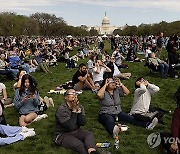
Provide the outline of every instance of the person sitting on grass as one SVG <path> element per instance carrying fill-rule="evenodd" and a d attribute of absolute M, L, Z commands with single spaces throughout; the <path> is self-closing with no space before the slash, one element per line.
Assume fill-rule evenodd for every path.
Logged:
<path fill-rule="evenodd" d="M 150 107 L 151 99 L 151 95 L 152 95 L 159 91 L 160 89 L 159 87 L 153 84 L 151 84 L 146 80 L 142 77 L 141 77 L 137 79 L 135 83 L 135 87 L 136 89 L 134 93 L 134 99 L 133 104 L 131 108 L 130 114 L 136 119 L 145 122 L 150 122 L 155 121 L 153 122 L 158 123 L 158 119 L 159 120 L 163 117 L 164 113 L 162 110 L 158 110 L 154 108 Z"/>
<path fill-rule="evenodd" d="M 12 99 L 7 97 L 7 93 L 5 84 L 1 83 L 0 84 L 0 99 L 2 103 L 4 106 L 4 107 L 13 106 L 13 102 Z"/>
<path fill-rule="evenodd" d="M 103 87 L 98 91 L 97 96 L 100 100 L 100 105 L 99 120 L 103 125 L 111 136 L 112 134 L 115 139 L 115 145 L 118 146 L 119 139 L 118 138 L 118 133 L 119 133 L 121 129 L 121 125 L 120 124 L 116 124 L 117 121 L 117 123 L 120 121 L 129 123 L 140 126 L 145 127 L 148 129 L 154 128 L 155 124 L 136 120 L 134 117 L 124 112 L 122 112 L 121 104 L 121 100 L 120 97 L 125 96 L 127 96 L 130 92 L 125 85 L 123 85 L 119 79 L 116 79 L 116 81 L 111 78 L 107 78 L 105 81 L 105 83 Z"/>
<path fill-rule="evenodd" d="M 169 66 L 165 61 L 161 60 L 155 56 L 155 53 L 151 53 L 151 55 L 149 59 L 148 58 L 148 62 L 149 64 L 153 64 L 153 66 L 155 66 L 158 70 L 158 67 L 161 75 L 161 78 L 167 78 L 168 74 Z"/>
<path fill-rule="evenodd" d="M 96 90 L 96 88 L 92 79 L 90 76 L 90 74 L 88 72 L 85 64 L 81 63 L 79 66 L 79 67 L 78 71 L 74 74 L 72 79 L 72 83 L 74 87 L 74 89 L 78 91 L 79 90 L 81 90 L 87 87 L 88 88 L 90 88 L 92 90 Z"/>
<path fill-rule="evenodd" d="M 9 63 L 5 61 L 7 60 L 5 54 L 1 54 L 0 57 L 0 74 L 2 75 L 6 75 L 7 77 L 8 78 L 13 79 L 11 78 L 15 79 L 17 74 L 19 71 L 18 69 L 12 69 L 9 67 Z"/>
<path fill-rule="evenodd" d="M 101 60 L 97 60 L 95 64 L 95 67 L 93 69 L 93 74 L 92 72 L 93 76 L 93 80 L 95 84 L 99 84 L 100 87 L 103 81 L 103 76 L 105 72 L 111 72 L 111 69 L 104 64 Z"/>
<path fill-rule="evenodd" d="M 54 107 L 54 102 L 52 98 L 50 97 L 49 99 L 46 95 L 44 98 L 44 100 L 40 95 L 40 106 L 44 106 L 44 109 L 51 107 Z M 17 80 L 15 84 L 14 82 L 13 89 L 15 90 L 19 88 L 20 88 L 21 84 L 21 81 L 24 74 L 25 76 L 26 72 L 23 70 L 21 70 L 17 75 Z M 33 83 L 37 88 L 37 84 L 38 84 L 36 80 L 32 77 Z"/>
<path fill-rule="evenodd" d="M 4 116 L 3 111 L 2 103 L 0 101 L 0 146 L 12 144 L 12 143 L 23 140 L 28 137 L 34 136 L 36 135 L 34 129 L 35 128 L 31 128 L 16 126 L 12 126 L 6 125 L 6 121 Z"/>
<path fill-rule="evenodd" d="M 37 64 L 36 63 L 37 67 L 37 70 L 41 70 L 46 73 L 50 72 L 48 67 L 49 67 L 47 62 L 44 62 L 42 58 L 42 56 L 39 50 L 37 48 L 34 54 L 35 55 L 34 58 L 36 60 Z"/>
<path fill-rule="evenodd" d="M 137 56 L 133 48 L 134 47 L 130 47 L 128 50 L 126 61 L 133 62 L 141 62 L 141 61 Z"/>
<path fill-rule="evenodd" d="M 97 154 L 93 133 L 82 128 L 80 127 L 85 125 L 86 123 L 86 119 L 84 109 L 82 105 L 81 106 L 78 100 L 76 91 L 74 89 L 70 89 L 65 92 L 64 97 L 64 101 L 59 107 L 55 114 L 56 120 L 56 125 L 55 136 L 54 141 L 56 145 L 61 146 L 65 148 L 71 149 L 81 154 Z"/>
<path fill-rule="evenodd" d="M 109 73 L 109 77 L 113 77 L 123 79 L 130 79 L 131 75 L 131 73 L 124 73 L 120 72 L 120 71 L 116 64 L 115 65 L 115 61 L 114 57 L 111 57 L 110 62 L 106 65 L 111 69 L 111 73 Z"/>
<path fill-rule="evenodd" d="M 38 106 L 40 103 L 40 99 L 39 94 L 35 85 L 33 82 L 32 78 L 30 75 L 26 74 L 24 76 L 23 74 L 21 81 L 21 85 L 19 89 L 16 89 L 14 99 L 14 104 L 17 109 L 18 109 L 20 116 L 19 121 L 19 125 L 22 126 L 26 126 L 32 122 L 37 116 L 38 110 L 39 112 Z"/>

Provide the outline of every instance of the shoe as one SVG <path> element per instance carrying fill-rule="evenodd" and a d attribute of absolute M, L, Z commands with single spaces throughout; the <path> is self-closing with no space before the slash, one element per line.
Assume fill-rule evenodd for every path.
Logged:
<path fill-rule="evenodd" d="M 19 134 L 23 136 L 23 140 L 24 139 L 28 137 L 31 137 L 36 135 L 35 131 L 31 130 L 27 131 L 29 132 L 22 132 Z"/>
<path fill-rule="evenodd" d="M 52 98 L 49 98 L 49 106 L 50 106 L 54 107 L 54 103 Z"/>
<path fill-rule="evenodd" d="M 146 129 L 151 130 L 155 129 L 154 128 L 158 123 L 158 119 L 155 117 L 152 121 L 147 127 Z"/>
<path fill-rule="evenodd" d="M 115 149 L 119 149 L 119 140 L 115 140 L 114 147 Z"/>
<path fill-rule="evenodd" d="M 28 128 L 24 126 L 22 126 L 22 132 L 25 133 L 29 131 L 34 131 L 34 128 Z"/>
<path fill-rule="evenodd" d="M 180 76 L 176 75 L 175 74 L 175 78 L 178 78 Z"/>
<path fill-rule="evenodd" d="M 49 102 L 49 98 L 46 96 L 45 96 L 43 101 L 44 101 L 48 108 L 49 108 L 50 104 Z"/>
<path fill-rule="evenodd" d="M 119 126 L 115 125 L 113 131 L 113 136 L 114 138 L 118 138 L 119 133 L 120 131 Z"/>
<path fill-rule="evenodd" d="M 92 92 L 96 94 L 97 94 L 98 90 L 96 89 L 92 89 Z"/>
<path fill-rule="evenodd" d="M 48 117 L 48 115 L 46 114 L 41 114 L 43 115 L 38 115 L 33 121 L 33 122 L 41 120 Z"/>
<path fill-rule="evenodd" d="M 128 130 L 128 126 L 126 125 L 124 125 L 118 124 L 118 126 L 121 132 L 124 132 Z"/>

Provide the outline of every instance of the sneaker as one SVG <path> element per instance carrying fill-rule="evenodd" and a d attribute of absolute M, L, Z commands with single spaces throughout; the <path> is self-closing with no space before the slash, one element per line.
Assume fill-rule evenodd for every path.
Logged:
<path fill-rule="evenodd" d="M 48 117 L 48 115 L 46 114 L 41 114 L 43 115 L 38 115 L 33 121 L 33 122 L 41 120 Z"/>
<path fill-rule="evenodd" d="M 27 131 L 29 132 L 22 132 L 19 134 L 23 136 L 23 140 L 24 139 L 28 137 L 31 137 L 36 135 L 35 131 L 31 130 Z"/>
<path fill-rule="evenodd" d="M 180 76 L 176 75 L 175 74 L 175 78 L 178 78 Z"/>
<path fill-rule="evenodd" d="M 96 89 L 92 89 L 92 92 L 96 94 L 97 94 L 98 90 Z"/>
<path fill-rule="evenodd" d="M 49 106 L 50 106 L 54 107 L 54 103 L 52 98 L 49 98 Z"/>
<path fill-rule="evenodd" d="M 29 131 L 34 131 L 34 128 L 28 128 L 24 126 L 22 126 L 22 132 L 25 133 Z"/>
<path fill-rule="evenodd" d="M 121 132 L 123 132 L 127 131 L 129 127 L 126 125 L 124 125 L 118 124 L 118 126 Z"/>
<path fill-rule="evenodd" d="M 115 149 L 119 149 L 119 140 L 115 140 L 114 147 Z"/>
<path fill-rule="evenodd" d="M 152 121 L 147 127 L 148 130 L 153 130 L 154 128 L 158 123 L 158 119 L 155 117 Z"/>
<path fill-rule="evenodd" d="M 115 124 L 113 131 L 113 137 L 116 138 L 117 138 L 120 131 L 119 127 L 116 125 Z"/>

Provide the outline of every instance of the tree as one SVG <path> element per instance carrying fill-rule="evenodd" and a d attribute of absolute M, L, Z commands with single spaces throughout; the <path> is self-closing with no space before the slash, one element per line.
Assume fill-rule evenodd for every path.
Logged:
<path fill-rule="evenodd" d="M 50 15 L 52 14 L 42 13 L 34 13 L 36 14 L 32 14 L 31 17 L 31 18 L 36 20 L 39 24 L 40 32 L 41 35 L 46 36 L 51 36 L 55 35 L 59 32 L 59 28 L 63 25 L 64 27 L 66 24 L 63 18 L 59 17 L 61 18 L 57 18 L 54 14 Z"/>
<path fill-rule="evenodd" d="M 26 17 L 24 20 L 24 34 L 30 36 L 34 35 L 38 35 L 39 33 L 39 26 L 37 21 L 31 18 Z"/>
<path fill-rule="evenodd" d="M 124 32 L 120 29 L 115 29 L 113 32 L 114 35 L 118 35 L 116 34 L 122 35 L 123 33 Z"/>
<path fill-rule="evenodd" d="M 92 27 L 89 32 L 90 36 L 97 36 L 98 35 L 98 31 L 93 27 Z"/>

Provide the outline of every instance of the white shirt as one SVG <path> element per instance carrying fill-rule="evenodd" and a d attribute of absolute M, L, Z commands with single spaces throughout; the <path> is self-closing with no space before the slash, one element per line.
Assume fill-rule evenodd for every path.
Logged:
<path fill-rule="evenodd" d="M 92 69 L 94 66 L 93 61 L 91 59 L 87 62 L 88 66 L 88 69 Z"/>
<path fill-rule="evenodd" d="M 146 49 L 145 54 L 145 58 L 147 58 L 149 54 L 153 53 L 152 52 L 150 49 Z"/>
<path fill-rule="evenodd" d="M 113 62 L 114 67 L 114 71 L 113 76 L 114 77 L 120 74 L 121 73 L 118 68 L 116 64 L 114 63 Z"/>
<path fill-rule="evenodd" d="M 159 87 L 153 84 L 148 84 L 147 88 L 145 85 L 141 84 L 140 83 L 140 88 L 137 88 L 134 93 L 134 99 L 132 107 L 130 113 L 133 114 L 139 114 L 143 115 L 147 113 L 149 111 L 149 107 L 151 102 L 151 95 L 159 91 L 160 89 Z"/>
<path fill-rule="evenodd" d="M 5 88 L 6 90 L 6 86 L 2 83 L 0 83 L 0 96 L 2 96 L 2 93 Z"/>
<path fill-rule="evenodd" d="M 105 73 L 106 69 L 107 68 L 101 67 L 100 73 L 95 72 L 97 71 L 97 67 L 96 66 L 93 70 L 93 80 L 94 82 L 98 81 L 102 81 L 103 79 L 104 71 Z"/>

